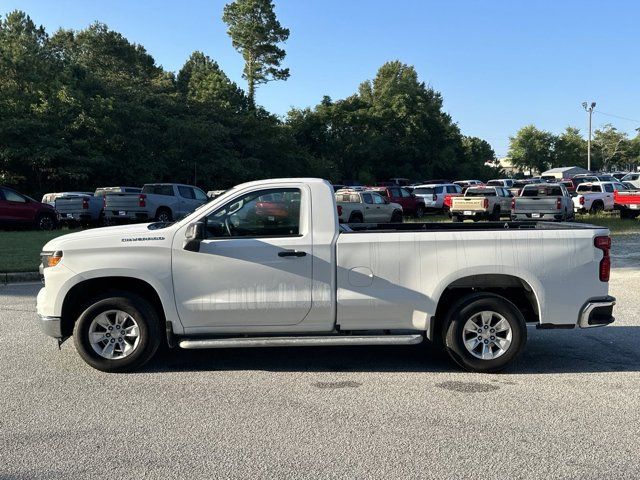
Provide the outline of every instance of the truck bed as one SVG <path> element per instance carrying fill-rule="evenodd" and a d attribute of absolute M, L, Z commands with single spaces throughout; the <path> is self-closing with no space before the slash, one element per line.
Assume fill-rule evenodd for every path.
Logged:
<path fill-rule="evenodd" d="M 398 224 L 380 223 L 368 223 L 348 224 L 350 231 L 345 230 L 340 233 L 344 234 L 355 233 L 380 232 L 411 232 L 430 231 L 434 232 L 441 231 L 464 231 L 521 230 L 589 230 L 606 228 L 590 224 L 576 223 L 561 223 L 526 221 L 497 221 L 493 222 L 463 223 L 433 222 L 407 223 Z"/>

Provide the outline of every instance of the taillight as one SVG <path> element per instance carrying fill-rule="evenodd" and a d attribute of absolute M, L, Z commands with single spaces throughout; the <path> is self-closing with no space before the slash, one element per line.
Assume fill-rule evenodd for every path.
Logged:
<path fill-rule="evenodd" d="M 513 198 L 511 202 L 511 210 L 515 210 L 515 198 Z"/>
<path fill-rule="evenodd" d="M 342 216 L 342 210 L 343 212 L 342 206 L 338 205 L 337 208 L 337 210 L 338 216 Z"/>
<path fill-rule="evenodd" d="M 562 208 L 562 202 L 561 198 L 557 198 L 556 205 L 556 209 L 559 210 Z"/>
<path fill-rule="evenodd" d="M 139 207 L 146 207 L 146 195 L 144 194 L 140 194 L 139 197 Z"/>
<path fill-rule="evenodd" d="M 599 267 L 599 277 L 600 281 L 605 282 L 609 282 L 611 263 L 610 255 L 611 241 L 610 237 L 606 236 L 599 236 L 594 238 L 594 246 L 598 249 L 603 250 L 603 257 L 600 262 Z"/>
<path fill-rule="evenodd" d="M 579 200 L 580 205 L 584 205 L 585 203 L 585 197 L 583 196 L 581 196 Z"/>
<path fill-rule="evenodd" d="M 484 198 L 483 203 L 483 208 L 488 209 L 489 205 L 489 202 L 487 198 Z"/>
<path fill-rule="evenodd" d="M 87 198 L 83 198 L 82 203 L 82 208 L 85 209 L 89 209 L 89 200 Z"/>

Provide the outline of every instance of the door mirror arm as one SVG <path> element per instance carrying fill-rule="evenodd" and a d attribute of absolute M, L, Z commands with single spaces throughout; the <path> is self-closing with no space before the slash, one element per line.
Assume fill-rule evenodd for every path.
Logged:
<path fill-rule="evenodd" d="M 205 222 L 196 222 L 188 225 L 185 234 L 185 241 L 183 246 L 184 250 L 195 252 L 199 252 L 201 242 L 205 236 Z"/>

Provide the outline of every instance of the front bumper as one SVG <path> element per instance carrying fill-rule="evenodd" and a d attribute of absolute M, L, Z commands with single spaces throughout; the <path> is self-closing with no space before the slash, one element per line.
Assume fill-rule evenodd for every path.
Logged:
<path fill-rule="evenodd" d="M 38 314 L 38 324 L 43 333 L 49 336 L 55 338 L 60 339 L 62 338 L 61 325 L 61 318 L 57 317 L 53 317 L 45 316 Z"/>
<path fill-rule="evenodd" d="M 591 299 L 582 307 L 579 318 L 578 325 L 582 328 L 587 328 L 607 325 L 613 323 L 615 319 L 612 314 L 615 303 L 615 298 L 610 296 L 597 299 Z"/>

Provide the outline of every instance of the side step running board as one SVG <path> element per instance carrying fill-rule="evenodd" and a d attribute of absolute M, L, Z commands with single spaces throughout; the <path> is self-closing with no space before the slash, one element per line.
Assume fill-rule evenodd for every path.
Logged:
<path fill-rule="evenodd" d="M 288 337 L 257 337 L 235 338 L 193 339 L 184 339 L 179 342 L 180 347 L 186 349 L 231 348 L 274 347 L 307 346 L 338 346 L 361 345 L 409 345 L 421 343 L 425 337 L 421 334 L 412 334 L 408 335 L 384 335 L 378 336 L 370 335 L 310 336 Z"/>

